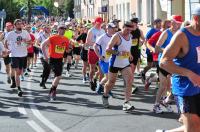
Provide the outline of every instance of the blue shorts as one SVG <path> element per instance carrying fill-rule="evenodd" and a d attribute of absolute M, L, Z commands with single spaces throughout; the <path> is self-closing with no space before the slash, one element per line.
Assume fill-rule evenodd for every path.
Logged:
<path fill-rule="evenodd" d="M 107 74 L 108 72 L 109 66 L 109 62 L 99 61 L 99 64 L 101 69 L 103 73 L 103 74 Z"/>
<path fill-rule="evenodd" d="M 174 95 L 174 96 L 176 103 L 176 104 L 178 108 L 178 112 L 182 114 L 186 113 L 195 114 L 199 116 L 200 117 L 200 94 L 196 94 L 198 95 L 190 96 L 178 96 Z"/>

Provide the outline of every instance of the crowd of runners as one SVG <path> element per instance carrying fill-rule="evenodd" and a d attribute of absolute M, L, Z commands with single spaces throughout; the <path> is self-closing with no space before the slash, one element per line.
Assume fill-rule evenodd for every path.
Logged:
<path fill-rule="evenodd" d="M 155 103 L 152 107 L 153 113 L 158 114 L 163 113 L 162 107 L 166 109 L 169 113 L 174 111 L 170 104 L 174 99 L 177 103 L 178 109 L 181 114 L 179 121 L 183 123 L 182 127 L 172 130 L 165 131 L 168 132 L 199 132 L 200 128 L 200 105 L 199 101 L 200 97 L 200 24 L 200 7 L 193 11 L 193 19 L 189 22 L 183 22 L 182 16 L 174 15 L 168 20 L 155 19 L 153 23 L 153 27 L 144 35 L 143 31 L 138 27 L 139 19 L 134 17 L 128 21 L 123 22 L 122 28 L 119 27 L 120 20 L 115 19 L 107 23 L 100 17 L 96 17 L 94 21 L 86 21 L 78 22 L 74 20 L 68 21 L 50 21 L 46 22 L 36 21 L 29 24 L 17 18 L 13 23 L 6 22 L 4 31 L 0 31 L 0 54 L 4 61 L 7 77 L 7 83 L 10 84 L 10 88 L 17 88 L 19 97 L 23 97 L 23 92 L 20 86 L 21 81 L 23 81 L 25 76 L 29 75 L 33 67 L 37 67 L 37 62 L 41 62 L 43 67 L 43 71 L 41 75 L 41 80 L 39 86 L 46 89 L 46 82 L 53 72 L 53 80 L 49 92 L 49 100 L 52 101 L 56 100 L 56 92 L 59 87 L 59 82 L 62 76 L 71 77 L 70 69 L 73 64 L 76 70 L 81 62 L 82 64 L 82 73 L 83 83 L 89 83 L 89 87 L 92 91 L 102 96 L 102 103 L 105 108 L 109 108 L 109 96 L 116 98 L 112 90 L 119 75 L 123 78 L 125 90 L 124 94 L 125 98 L 121 108 L 125 111 L 131 111 L 135 109 L 130 100 L 133 92 L 136 90 L 133 86 L 134 82 L 134 74 L 137 70 L 144 85 L 144 90 L 148 91 L 150 86 L 153 82 L 157 84 L 158 89 L 156 93 Z M 146 47 L 147 64 L 142 71 L 140 71 L 141 55 L 141 46 Z M 145 74 L 153 67 L 157 68 L 156 73 L 151 73 L 149 77 Z M 63 68 L 66 68 L 66 73 L 63 74 Z M 165 130 L 158 130 L 157 132 L 162 132 Z"/>

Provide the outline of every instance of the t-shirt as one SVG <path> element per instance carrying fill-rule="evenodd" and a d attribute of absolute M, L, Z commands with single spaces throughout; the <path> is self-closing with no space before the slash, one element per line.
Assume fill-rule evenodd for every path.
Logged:
<path fill-rule="evenodd" d="M 153 28 L 151 28 L 147 33 L 145 37 L 147 40 L 151 38 L 152 35 L 159 31 L 160 31 L 160 30 Z M 148 49 L 146 49 L 146 54 L 148 54 L 146 55 L 151 54 L 150 50 Z"/>
<path fill-rule="evenodd" d="M 88 33 L 82 33 L 81 36 L 80 34 L 76 40 L 77 42 L 78 40 L 78 42 L 82 40 L 84 44 L 86 42 L 87 34 Z"/>
<path fill-rule="evenodd" d="M 31 38 L 28 32 L 24 30 L 23 30 L 19 33 L 15 32 L 17 31 L 12 31 L 7 34 L 6 39 L 8 43 L 8 47 L 11 52 L 10 55 L 10 57 L 23 57 L 27 56 L 27 44 L 22 41 L 23 40 L 30 41 L 31 39 Z M 17 43 L 18 41 L 18 45 Z"/>
<path fill-rule="evenodd" d="M 45 41 L 48 37 L 44 35 L 46 34 L 44 32 L 40 32 L 38 35 L 38 36 L 37 40 L 41 43 Z M 43 58 L 44 57 L 42 52 L 40 48 L 39 54 L 39 58 Z M 48 47 L 46 47 L 46 54 L 48 51 Z"/>
<path fill-rule="evenodd" d="M 148 43 L 154 47 L 155 47 L 156 44 L 159 38 L 162 33 L 160 30 L 159 32 L 158 32 L 154 34 L 153 35 L 148 41 Z M 153 59 L 154 61 L 158 61 L 158 53 L 153 53 Z"/>
<path fill-rule="evenodd" d="M 58 35 L 54 35 L 50 37 L 49 38 L 50 42 L 49 49 L 49 56 L 52 58 L 63 58 L 63 55 L 67 48 L 68 50 L 69 46 L 69 41 L 66 37 Z"/>
<path fill-rule="evenodd" d="M 5 50 L 4 47 L 3 43 L 0 41 L 0 55 L 2 55 L 2 52 Z"/>
<path fill-rule="evenodd" d="M 69 30 L 65 31 L 65 32 L 64 36 L 70 40 L 71 40 L 74 34 L 72 30 Z"/>
<path fill-rule="evenodd" d="M 109 58 L 106 57 L 106 49 L 109 42 L 112 36 L 108 36 L 108 34 L 106 33 L 102 35 L 97 39 L 96 43 L 99 47 L 99 49 L 100 55 L 105 57 L 104 62 L 109 62 Z"/>
<path fill-rule="evenodd" d="M 33 53 L 34 51 L 33 45 L 35 40 L 35 38 L 33 34 L 30 34 L 31 40 L 31 44 L 28 46 L 27 51 L 28 49 L 28 53 Z"/>

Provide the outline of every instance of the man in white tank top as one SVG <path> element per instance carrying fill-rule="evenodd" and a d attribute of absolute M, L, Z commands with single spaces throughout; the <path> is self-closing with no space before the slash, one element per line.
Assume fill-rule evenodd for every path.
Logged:
<path fill-rule="evenodd" d="M 109 63 L 109 67 L 108 80 L 105 85 L 104 89 L 104 93 L 102 97 L 103 105 L 106 108 L 110 107 L 109 106 L 108 99 L 108 95 L 109 93 L 112 89 L 115 84 L 118 73 L 118 71 L 120 71 L 123 77 L 125 84 L 125 101 L 123 104 L 123 110 L 125 111 L 129 111 L 134 109 L 134 106 L 131 105 L 129 101 L 131 101 L 130 100 L 132 89 L 133 75 L 131 69 L 129 59 L 131 60 L 133 59 L 130 53 L 131 44 L 132 44 L 131 36 L 130 32 L 132 31 L 133 27 L 131 22 L 129 21 L 128 21 L 124 23 L 124 25 L 122 31 L 116 33 L 111 39 L 106 49 L 107 55 L 111 55 L 111 57 Z"/>

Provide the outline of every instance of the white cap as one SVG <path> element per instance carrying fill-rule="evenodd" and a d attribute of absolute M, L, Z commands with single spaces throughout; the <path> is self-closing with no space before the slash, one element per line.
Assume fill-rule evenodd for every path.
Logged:
<path fill-rule="evenodd" d="M 113 23 L 108 23 L 107 26 L 107 28 L 116 28 L 116 25 Z"/>
<path fill-rule="evenodd" d="M 66 25 L 63 23 L 61 23 L 58 25 L 58 29 L 61 28 L 66 28 Z"/>
<path fill-rule="evenodd" d="M 200 4 L 198 4 L 194 9 L 192 12 L 192 15 L 196 15 L 200 16 Z"/>

